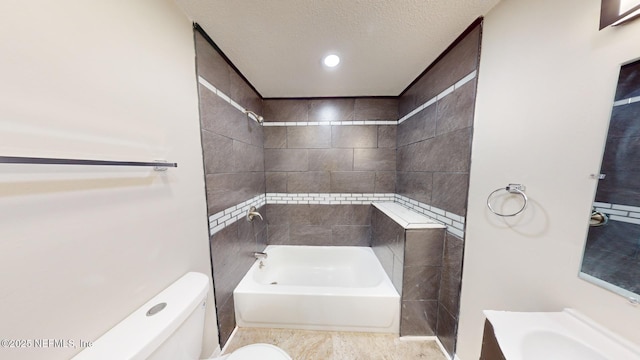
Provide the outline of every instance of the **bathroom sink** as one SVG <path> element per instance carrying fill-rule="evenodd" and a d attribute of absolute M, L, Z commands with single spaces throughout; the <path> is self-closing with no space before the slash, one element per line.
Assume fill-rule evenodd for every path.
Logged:
<path fill-rule="evenodd" d="M 607 360 L 607 358 L 595 350 L 580 342 L 569 337 L 556 332 L 548 331 L 535 331 L 525 335 L 522 341 L 522 352 L 524 360 L 536 360 L 540 359 L 553 360 L 568 360 L 572 359 L 589 360 Z"/>
<path fill-rule="evenodd" d="M 573 309 L 565 309 L 560 312 L 526 312 L 484 311 L 487 319 L 492 325 L 496 340 L 506 360 L 640 360 L 640 347 L 615 334 Z"/>

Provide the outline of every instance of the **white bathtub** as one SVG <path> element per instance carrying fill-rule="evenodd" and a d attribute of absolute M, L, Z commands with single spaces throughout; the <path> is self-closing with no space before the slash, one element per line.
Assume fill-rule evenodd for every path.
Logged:
<path fill-rule="evenodd" d="M 353 331 L 389 333 L 399 334 L 400 297 L 371 248 L 366 247 L 296 246 L 271 246 L 266 247 L 268 258 L 262 261 L 264 265 L 261 269 L 257 260 L 234 290 L 234 300 L 236 320 L 239 327 L 290 328 L 312 330 Z"/>

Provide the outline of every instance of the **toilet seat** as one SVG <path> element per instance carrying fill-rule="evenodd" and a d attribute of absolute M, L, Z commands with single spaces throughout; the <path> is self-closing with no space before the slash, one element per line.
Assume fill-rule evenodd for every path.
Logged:
<path fill-rule="evenodd" d="M 226 360 L 293 360 L 285 351 L 274 345 L 261 343 L 256 344 L 248 345 L 240 348 L 233 352 Z"/>

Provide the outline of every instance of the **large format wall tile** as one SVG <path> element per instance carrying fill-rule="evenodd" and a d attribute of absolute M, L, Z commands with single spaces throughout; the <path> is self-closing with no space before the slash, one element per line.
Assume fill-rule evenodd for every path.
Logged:
<path fill-rule="evenodd" d="M 371 246 L 371 210 L 369 205 L 322 205 L 268 204 L 266 208 L 266 217 L 268 221 L 268 243 L 274 245 L 304 245 L 327 246 L 331 245 L 342 246 Z"/>
<path fill-rule="evenodd" d="M 370 193 L 374 192 L 375 186 L 375 172 L 355 171 L 349 172 L 331 172 L 331 192 L 338 193 Z"/>
<path fill-rule="evenodd" d="M 460 294 L 462 272 L 463 250 L 463 240 L 450 233 L 446 233 L 445 243 L 443 257 L 443 264 L 442 273 L 439 296 L 439 303 L 451 314 L 455 314 L 454 319 L 458 317 Z"/>
<path fill-rule="evenodd" d="M 207 199 L 208 215 L 212 215 L 250 199 L 265 192 L 264 128 L 204 86 L 199 85 L 199 101 Z M 238 220 L 210 237 L 212 263 L 220 344 L 224 345 L 235 327 L 234 308 L 232 292 L 254 261 L 253 252 L 262 251 L 267 243 L 267 223 L 263 221 L 250 222 Z M 198 74 L 242 106 L 258 113 L 262 113 L 262 100 L 242 78 L 204 38 L 201 34 L 196 33 L 196 60 Z"/>
<path fill-rule="evenodd" d="M 339 98 L 337 99 L 319 99 L 310 101 L 308 121 L 316 122 L 317 121 L 321 122 L 332 121 L 347 121 L 354 120 L 354 114 L 355 98 Z"/>
<path fill-rule="evenodd" d="M 398 120 L 398 98 L 355 98 L 355 113 L 354 120 Z"/>
<path fill-rule="evenodd" d="M 294 193 L 328 193 L 330 190 L 330 173 L 319 171 L 317 172 L 290 172 L 287 176 L 287 191 Z"/>
<path fill-rule="evenodd" d="M 377 148 L 377 126 L 366 126 L 332 126 L 332 147 L 337 148 Z"/>
<path fill-rule="evenodd" d="M 349 171 L 354 169 L 354 149 L 310 149 L 308 153 L 309 155 L 309 171 Z"/>
<path fill-rule="evenodd" d="M 309 107 L 309 101 L 307 100 L 284 99 L 272 100 L 266 99 L 263 103 L 263 116 L 266 122 L 304 122 L 309 121 L 308 117 Z"/>
<path fill-rule="evenodd" d="M 287 147 L 290 148 L 308 149 L 315 148 L 331 148 L 331 130 L 329 126 L 310 126 L 292 127 L 287 127 Z"/>
<path fill-rule="evenodd" d="M 200 33 L 195 32 L 196 62 L 198 75 L 204 78 L 215 87 L 228 95 L 230 88 L 230 76 L 231 68 L 227 63 L 211 45 L 207 41 Z"/>
<path fill-rule="evenodd" d="M 308 154 L 308 149 L 265 149 L 265 171 L 307 171 L 309 167 Z"/>
<path fill-rule="evenodd" d="M 464 217 L 466 212 L 474 110 L 477 82 L 474 78 L 433 103 L 421 111 L 399 124 L 397 130 L 397 172 L 396 193 Z M 431 327 L 449 353 L 453 354 L 456 334 L 463 241 L 446 231 L 446 240 L 431 241 L 424 243 L 407 241 L 407 246 L 419 244 L 413 251 L 406 251 L 405 266 L 415 261 L 420 262 L 423 258 L 426 263 L 420 266 L 428 266 L 428 262 L 437 260 L 428 249 L 441 252 L 441 275 L 438 286 L 437 301 L 432 299 L 434 306 L 431 311 L 437 319 L 437 324 Z M 403 117 L 443 92 L 463 78 L 478 69 L 480 46 L 481 25 L 477 25 L 462 37 L 408 89 L 401 96 L 399 102 L 399 117 Z M 416 326 L 425 325 L 409 319 L 404 313 L 401 328 L 402 335 L 416 333 Z M 404 284 L 404 292 L 413 298 L 427 294 L 419 285 Z M 403 301 L 403 308 L 411 309 L 419 317 L 418 311 L 425 311 L 413 300 L 407 303 Z M 418 265 L 412 272 L 416 273 L 421 269 Z"/>

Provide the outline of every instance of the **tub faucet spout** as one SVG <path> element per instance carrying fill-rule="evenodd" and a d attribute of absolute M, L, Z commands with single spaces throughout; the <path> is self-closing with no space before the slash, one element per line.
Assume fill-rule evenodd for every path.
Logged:
<path fill-rule="evenodd" d="M 256 252 L 255 251 L 254 256 L 257 260 L 263 260 L 267 258 L 268 257 L 267 253 L 263 252 Z"/>

